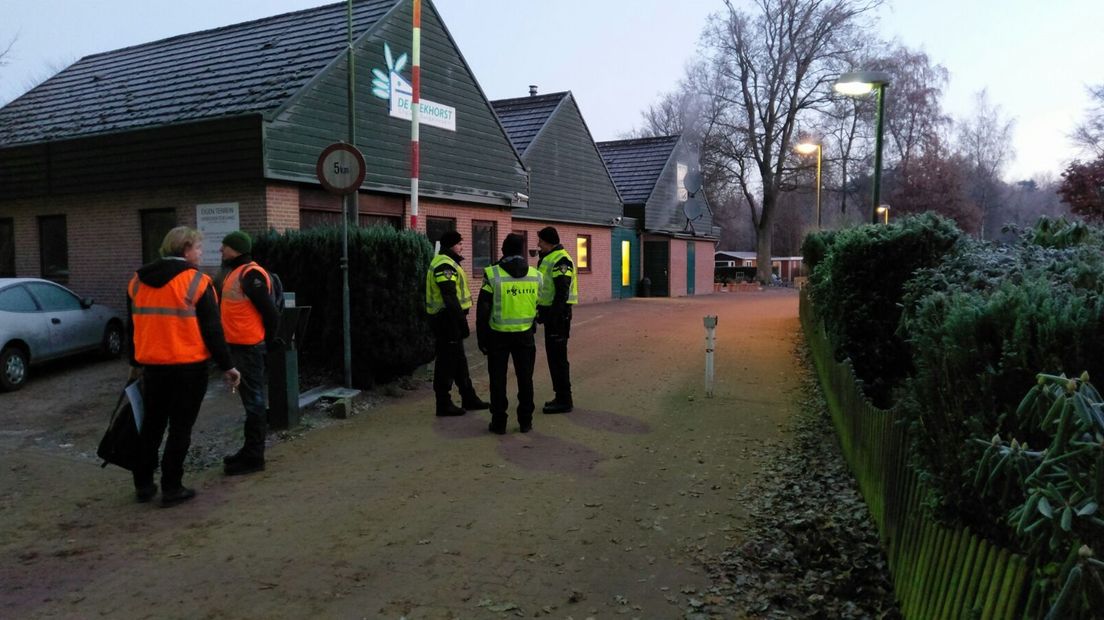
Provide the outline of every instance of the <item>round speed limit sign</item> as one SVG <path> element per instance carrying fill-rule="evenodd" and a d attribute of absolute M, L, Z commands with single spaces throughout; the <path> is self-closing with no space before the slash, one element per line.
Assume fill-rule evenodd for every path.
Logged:
<path fill-rule="evenodd" d="M 334 143 L 322 151 L 317 163 L 317 177 L 324 188 L 331 193 L 343 195 L 355 192 L 363 182 L 366 174 L 366 164 L 363 156 L 356 147 L 345 143 Z"/>

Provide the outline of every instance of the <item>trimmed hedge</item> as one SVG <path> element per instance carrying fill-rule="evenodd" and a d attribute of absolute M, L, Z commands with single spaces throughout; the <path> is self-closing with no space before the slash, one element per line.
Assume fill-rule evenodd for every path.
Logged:
<path fill-rule="evenodd" d="M 368 387 L 375 381 L 384 381 L 407 374 L 434 357 L 433 342 L 424 307 L 425 274 L 432 256 L 432 248 L 424 235 L 412 231 L 377 226 L 349 229 L 349 272 L 353 382 L 356 387 Z M 343 367 L 341 231 L 337 226 L 304 231 L 270 232 L 255 237 L 253 254 L 259 262 L 279 275 L 287 291 L 296 292 L 296 305 L 312 307 L 309 328 L 300 350 L 304 359 L 323 368 L 340 371 Z"/>
<path fill-rule="evenodd" d="M 900 219 L 892 225 L 868 225 L 840 231 L 833 238 L 822 236 L 805 244 L 806 253 L 815 258 L 822 244 L 827 252 L 817 263 L 811 277 L 811 292 L 819 318 L 823 320 L 838 361 L 850 357 L 865 392 L 878 407 L 886 408 L 892 403 L 892 391 L 901 385 L 912 369 L 908 346 L 897 334 L 904 284 L 917 269 L 936 266 L 955 246 L 963 236 L 952 221 L 932 214 Z"/>
<path fill-rule="evenodd" d="M 1104 293 L 1104 260 L 1098 236 L 1078 224 L 1046 221 L 1024 234 L 1016 246 L 1000 246 L 978 242 L 961 245 L 960 252 L 938 268 L 922 271 L 907 285 L 901 327 L 911 346 L 915 371 L 908 382 L 901 409 L 913 427 L 919 466 L 934 487 L 937 505 L 995 541 L 1012 542 L 1004 516 L 1024 500 L 1021 493 L 979 489 L 973 482 L 985 444 L 969 441 L 973 438 L 988 440 L 996 434 L 1041 448 L 1051 442 L 1051 434 L 1034 425 L 1026 425 L 1015 413 L 1026 391 L 1036 382 L 1036 373 L 1104 376 Z"/>

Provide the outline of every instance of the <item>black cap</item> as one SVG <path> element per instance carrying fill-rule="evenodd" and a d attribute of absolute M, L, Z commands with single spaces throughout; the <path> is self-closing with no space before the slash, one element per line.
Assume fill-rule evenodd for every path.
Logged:
<path fill-rule="evenodd" d="M 559 236 L 557 231 L 554 227 L 548 226 L 539 231 L 538 234 L 539 239 L 554 245 L 558 245 L 560 242 Z"/>
<path fill-rule="evenodd" d="M 513 256 L 524 255 L 525 248 L 523 238 L 519 235 L 511 233 L 505 237 L 502 246 L 502 254 L 504 257 L 509 256 Z"/>
<path fill-rule="evenodd" d="M 443 249 L 449 249 L 456 245 L 462 241 L 462 237 L 460 233 L 454 230 L 450 230 L 441 235 L 440 242 L 440 247 Z"/>

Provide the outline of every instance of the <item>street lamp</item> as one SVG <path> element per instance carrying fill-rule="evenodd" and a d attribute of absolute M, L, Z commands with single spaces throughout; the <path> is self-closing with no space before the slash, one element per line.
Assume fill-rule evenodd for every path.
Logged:
<path fill-rule="evenodd" d="M 808 142 L 804 142 L 795 146 L 795 150 L 799 153 L 805 155 L 809 155 L 815 152 L 817 156 L 816 183 L 816 217 L 817 229 L 821 230 L 821 188 L 822 184 L 821 177 L 822 149 L 822 145 Z"/>
<path fill-rule="evenodd" d="M 876 215 L 875 218 L 875 222 L 877 219 L 877 214 L 881 214 L 884 218 L 884 224 L 888 226 L 888 222 L 890 206 L 888 205 L 879 205 L 875 210 Z"/>
<path fill-rule="evenodd" d="M 876 210 L 872 214 L 872 222 L 877 223 L 878 219 L 877 210 L 880 200 L 880 191 L 882 163 L 883 124 L 884 118 L 885 90 L 889 83 L 889 76 L 886 72 L 874 71 L 856 71 L 842 74 L 834 85 L 834 89 L 839 93 L 850 96 L 859 96 L 867 94 L 872 90 L 877 90 L 876 138 L 872 208 Z"/>

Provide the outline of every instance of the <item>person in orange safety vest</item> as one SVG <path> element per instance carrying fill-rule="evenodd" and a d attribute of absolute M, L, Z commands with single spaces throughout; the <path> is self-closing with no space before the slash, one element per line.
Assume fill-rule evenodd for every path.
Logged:
<path fill-rule="evenodd" d="M 158 487 L 153 481 L 159 449 L 167 426 L 168 434 L 161 459 L 161 506 L 168 507 L 193 499 L 195 491 L 182 485 L 183 464 L 191 442 L 191 432 L 207 389 L 209 360 L 213 358 L 229 386 L 236 389 L 241 375 L 234 366 L 221 327 L 215 290 L 210 278 L 196 268 L 202 255 L 202 234 L 187 227 L 176 227 L 167 234 L 161 246 L 161 258 L 140 268 L 131 279 L 128 288 L 128 348 L 132 378 L 143 380 L 143 415 L 139 428 L 142 456 L 133 473 L 137 502 L 148 502 L 158 493 Z"/>
<path fill-rule="evenodd" d="M 240 396 L 245 412 L 243 447 L 234 454 L 224 457 L 224 474 L 239 475 L 265 470 L 265 441 L 267 429 L 267 418 L 265 392 L 266 378 L 265 358 L 268 346 L 277 333 L 279 314 L 272 298 L 273 288 L 270 274 L 251 258 L 252 240 L 246 232 L 234 231 L 223 237 L 221 249 L 224 275 L 221 281 L 220 305 L 222 326 L 236 367 L 242 374 Z"/>

